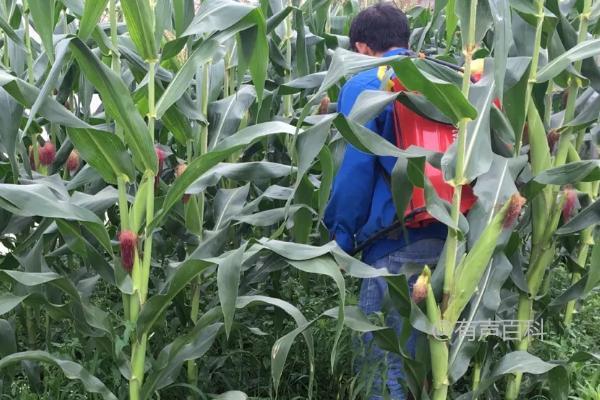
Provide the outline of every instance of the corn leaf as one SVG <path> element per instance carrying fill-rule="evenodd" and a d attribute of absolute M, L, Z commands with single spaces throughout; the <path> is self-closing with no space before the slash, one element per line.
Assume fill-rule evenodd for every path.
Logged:
<path fill-rule="evenodd" d="M 155 19 L 154 6 L 150 5 L 155 1 L 147 0 L 121 0 L 121 5 L 125 18 L 130 36 L 140 54 L 145 61 L 155 61 L 158 59 L 157 48 L 155 37 Z"/>
<path fill-rule="evenodd" d="M 84 11 L 79 24 L 79 31 L 78 35 L 82 40 L 86 40 L 91 34 L 99 22 L 100 18 L 105 10 L 109 0 L 85 0 L 84 7 Z"/>
<path fill-rule="evenodd" d="M 53 35 L 55 19 L 54 14 L 55 8 L 55 4 L 53 1 L 43 0 L 29 0 L 29 8 L 35 29 L 39 34 L 44 48 L 51 63 L 54 61 L 54 52 Z"/>
<path fill-rule="evenodd" d="M 46 363 L 57 366 L 62 371 L 66 378 L 73 380 L 80 380 L 87 392 L 100 394 L 104 400 L 117 400 L 117 398 L 98 378 L 91 374 L 79 364 L 72 361 L 62 359 L 40 350 L 34 351 L 27 351 L 18 353 L 14 353 L 4 357 L 0 361 L 0 369 L 3 369 L 14 364 L 24 361 L 34 361 Z"/>
<path fill-rule="evenodd" d="M 86 74 L 87 79 L 95 86 L 101 96 L 108 114 L 115 118 L 119 125 L 123 128 L 126 142 L 133 154 L 136 167 L 142 172 L 148 170 L 157 173 L 157 160 L 153 144 L 153 138 L 149 137 L 148 131 L 143 119 L 135 107 L 128 90 L 123 81 L 111 70 L 99 60 L 81 40 L 74 37 L 71 41 L 71 50 L 81 68 Z"/>

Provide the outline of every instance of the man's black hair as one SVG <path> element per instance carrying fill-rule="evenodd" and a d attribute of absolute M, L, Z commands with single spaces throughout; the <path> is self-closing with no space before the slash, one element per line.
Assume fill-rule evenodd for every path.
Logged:
<path fill-rule="evenodd" d="M 356 51 L 355 43 L 360 42 L 366 43 L 373 51 L 380 52 L 384 52 L 395 47 L 399 47 L 408 48 L 408 42 L 410 34 L 410 30 L 407 17 L 396 5 L 390 2 L 382 2 L 367 8 L 360 12 L 354 19 L 351 24 L 349 35 L 351 48 Z"/>

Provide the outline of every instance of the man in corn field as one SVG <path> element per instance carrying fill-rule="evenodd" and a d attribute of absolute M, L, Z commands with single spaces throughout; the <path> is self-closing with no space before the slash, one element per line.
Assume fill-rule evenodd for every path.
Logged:
<path fill-rule="evenodd" d="M 365 154 L 348 143 L 341 166 L 335 179 L 331 196 L 325 215 L 325 222 L 339 246 L 348 252 L 391 225 L 397 218 L 388 179 L 397 160 L 392 157 L 383 157 Z M 436 221 L 418 228 L 407 228 L 406 234 L 398 230 L 370 243 L 362 251 L 362 260 L 376 268 L 386 268 L 393 273 L 399 273 L 406 263 L 435 265 L 443 247 L 447 233 L 446 226 Z M 410 31 L 406 15 L 392 3 L 379 3 L 360 12 L 352 22 L 350 30 L 350 43 L 353 50 L 362 54 L 379 57 L 407 54 Z M 367 377 L 370 400 L 388 398 L 395 400 L 402 400 L 407 397 L 402 385 L 404 372 L 401 360 L 397 355 L 385 352 L 374 345 L 371 333 L 364 336 L 359 365 L 361 375 Z M 378 67 L 360 73 L 348 80 L 342 88 L 338 101 L 338 111 L 345 115 L 349 114 L 360 93 L 366 90 L 378 90 L 382 85 L 381 79 L 387 79 Z M 360 307 L 367 314 L 383 311 L 384 296 L 387 290 L 386 281 L 382 278 L 364 279 L 360 291 Z M 393 105 L 389 105 L 382 113 L 367 123 L 366 127 L 395 144 Z M 388 325 L 400 332 L 401 322 L 398 312 L 386 312 Z M 415 337 L 413 334 L 407 345 L 409 352 L 414 352 Z"/>

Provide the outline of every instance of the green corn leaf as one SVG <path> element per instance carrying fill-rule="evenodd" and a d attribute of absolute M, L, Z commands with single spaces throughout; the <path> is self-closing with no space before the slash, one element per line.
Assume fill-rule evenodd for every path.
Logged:
<path fill-rule="evenodd" d="M 263 161 L 255 162 L 233 163 L 220 163 L 210 169 L 188 187 L 184 192 L 188 194 L 197 194 L 203 192 L 206 188 L 217 185 L 223 178 L 239 181 L 251 182 L 254 181 L 281 178 L 296 172 L 296 168 L 285 164 L 281 164 Z"/>
<path fill-rule="evenodd" d="M 476 391 L 459 397 L 460 400 L 465 400 L 471 396 L 477 396 L 485 390 L 496 381 L 505 375 L 513 373 L 528 373 L 537 375 L 546 373 L 559 365 L 546 362 L 535 356 L 524 351 L 514 351 L 503 356 L 495 365 L 489 373 L 487 377 L 483 378 Z"/>
<path fill-rule="evenodd" d="M 294 319 L 298 327 L 280 338 L 275 343 L 272 348 L 271 357 L 271 370 L 274 387 L 277 393 L 279 386 L 285 363 L 291 346 L 299 334 L 303 335 L 307 345 L 309 353 L 309 362 L 311 366 L 311 370 L 309 380 L 309 393 L 311 393 L 314 373 L 314 343 L 312 335 L 306 330 L 311 326 L 314 321 L 309 322 L 297 308 L 285 301 L 267 296 L 253 295 L 255 296 L 239 296 L 236 307 L 240 308 L 244 308 L 254 303 L 260 303 L 275 306 L 283 310 Z"/>
<path fill-rule="evenodd" d="M 479 111 L 477 118 L 467 123 L 467 129 L 464 158 L 464 169 L 457 174 L 465 178 L 465 182 L 454 182 L 457 184 L 464 184 L 469 183 L 489 170 L 492 160 L 492 153 L 490 133 L 490 108 L 493 100 L 495 83 L 483 86 L 473 86 L 470 92 L 470 99 Z M 453 144 L 445 153 L 442 159 L 442 169 L 446 181 L 453 183 L 456 172 L 457 145 Z"/>
<path fill-rule="evenodd" d="M 507 59 L 511 45 L 513 41 L 512 36 L 512 18 L 509 0 L 488 0 L 494 26 L 494 74 L 495 82 L 497 82 L 496 91 L 498 97 L 502 102 L 503 98 L 504 85 L 500 83 L 505 82 L 505 78 L 507 67 Z"/>
<path fill-rule="evenodd" d="M 40 90 L 34 86 L 10 74 L 4 70 L 0 68 L 0 85 L 21 105 L 28 108 L 32 108 L 33 106 L 40 97 Z M 92 126 L 81 120 L 54 99 L 47 96 L 39 105 L 38 112 L 42 116 L 52 122 L 69 127 L 86 128 L 92 128 Z"/>
<path fill-rule="evenodd" d="M 338 323 L 331 353 L 330 361 L 332 370 L 333 371 L 337 357 L 337 351 L 342 332 L 344 321 L 346 294 L 346 288 L 344 278 L 334 260 L 329 256 L 324 256 L 315 259 L 302 261 L 298 260 L 292 260 L 288 261 L 293 267 L 307 273 L 316 274 L 322 274 L 328 276 L 333 279 L 338 289 L 339 298 L 338 317 L 337 315 Z"/>
<path fill-rule="evenodd" d="M 213 398 L 216 400 L 248 400 L 248 396 L 243 392 L 239 391 L 230 391 L 223 393 Z"/>
<path fill-rule="evenodd" d="M 409 166 L 409 162 L 416 159 L 412 159 L 408 160 L 404 158 L 398 158 L 390 176 L 391 189 L 392 193 L 392 197 L 396 211 L 396 215 L 400 216 L 404 216 L 411 199 L 414 186 L 410 180 L 408 170 Z M 422 165 L 424 160 L 418 163 Z"/>
<path fill-rule="evenodd" d="M 129 223 L 130 227 L 133 232 L 139 232 L 143 224 L 146 217 L 146 201 L 148 192 L 154 184 L 154 179 L 146 175 L 140 183 L 132 205 L 130 209 L 129 217 L 130 219 Z"/>
<path fill-rule="evenodd" d="M 258 99 L 262 99 L 264 84 L 266 78 L 269 57 L 266 33 L 266 22 L 260 8 L 254 7 L 229 0 L 211 0 L 203 2 L 197 14 L 182 36 L 212 33 L 210 37 L 220 42 L 225 42 L 237 34 L 238 44 L 238 72 L 240 76 L 249 68 L 257 94 Z"/>
<path fill-rule="evenodd" d="M 241 122 L 249 109 L 255 101 L 256 95 L 255 89 L 251 86 L 247 85 L 243 85 L 232 95 L 223 99 L 210 103 L 208 107 L 209 133 L 209 141 L 208 148 L 212 149 L 223 139 L 232 135 L 239 129 Z"/>
<path fill-rule="evenodd" d="M 54 15 L 55 5 L 55 1 L 41 0 L 29 0 L 29 7 L 34 26 L 37 32 L 39 33 L 42 43 L 50 61 L 51 64 L 54 59 L 54 52 L 53 35 L 55 19 Z"/>
<path fill-rule="evenodd" d="M 0 319 L 0 357 L 4 357 L 17 352 L 17 346 L 15 333 L 11 323 L 4 319 Z"/>
<path fill-rule="evenodd" d="M 214 226 L 216 230 L 223 228 L 228 225 L 232 218 L 242 213 L 251 186 L 247 184 L 238 188 L 228 189 L 219 189 L 215 197 L 213 208 L 214 222 Z"/>
<path fill-rule="evenodd" d="M 96 223 L 101 223 L 100 219 L 93 213 L 87 209 L 76 205 L 58 195 L 45 184 L 37 183 L 28 185 L 0 184 L 0 208 L 4 208 L 13 214 L 26 217 L 39 216 L 50 218 L 58 218 L 77 221 L 86 221 Z"/>
<path fill-rule="evenodd" d="M 0 359 L 0 369 L 3 369 L 14 364 L 24 361 L 34 361 L 46 363 L 53 365 L 59 368 L 68 379 L 81 381 L 86 391 L 90 393 L 98 393 L 104 400 L 117 400 L 117 398 L 98 378 L 91 374 L 79 364 L 71 361 L 58 358 L 46 352 L 37 350 L 39 351 L 28 351 L 11 354 Z"/>
<path fill-rule="evenodd" d="M 78 62 L 80 67 L 86 74 L 86 78 L 95 86 L 103 100 L 103 104 L 108 114 L 115 118 L 118 124 L 123 128 L 126 142 L 133 154 L 136 167 L 142 172 L 149 170 L 156 174 L 158 166 L 156 155 L 153 144 L 153 139 L 148 134 L 146 125 L 143 119 L 135 107 L 128 90 L 123 81 L 116 74 L 100 61 L 80 39 L 71 38 L 71 50 Z"/>
<path fill-rule="evenodd" d="M 292 10 L 296 10 L 298 8 L 291 6 L 286 6 L 276 13 L 267 19 L 266 24 L 266 33 L 270 33 L 278 26 L 282 23 Z"/>
<path fill-rule="evenodd" d="M 9 312 L 22 303 L 27 297 L 27 295 L 23 296 L 17 296 L 11 293 L 0 294 L 0 315 L 3 315 Z"/>
<path fill-rule="evenodd" d="M 245 71 L 248 68 L 252 77 L 252 82 L 256 90 L 258 100 L 262 100 L 265 82 L 267 78 L 267 72 L 269 64 L 269 48 L 266 33 L 266 23 L 263 15 L 260 9 L 257 8 L 250 13 L 239 23 L 240 27 L 234 26 L 236 32 L 239 31 L 238 36 L 238 74 L 241 76 Z M 240 28 L 251 25 L 244 29 Z"/>
<path fill-rule="evenodd" d="M 594 225 L 600 223 L 600 199 L 597 199 L 596 201 L 587 207 L 582 210 L 574 217 L 571 220 L 556 231 L 556 235 L 565 235 L 575 233 Z"/>
<path fill-rule="evenodd" d="M 206 326 L 198 322 L 191 332 L 177 338 L 163 349 L 160 353 L 157 360 L 156 370 L 149 375 L 144 381 L 141 398 L 148 399 L 152 397 L 153 392 L 165 386 L 176 379 L 181 366 L 185 361 L 198 359 L 204 355 L 212 346 L 223 325 L 222 323 L 217 323 Z"/>
<path fill-rule="evenodd" d="M 550 168 L 551 164 L 550 155 L 550 150 L 544 126 L 536 107 L 532 99 L 530 99 L 527 116 L 528 125 L 529 139 L 531 149 L 530 154 L 532 172 L 537 175 L 543 171 Z"/>
<path fill-rule="evenodd" d="M 574 184 L 580 182 L 592 182 L 600 180 L 600 160 L 586 160 L 582 161 L 571 162 L 560 166 L 543 171 L 537 175 L 534 179 L 538 183 L 545 184 L 561 185 Z"/>
<path fill-rule="evenodd" d="M 23 107 L 14 100 L 6 90 L 0 88 L 0 109 L 5 110 L 5 112 L 0 113 L 0 126 L 4 127 L 0 131 L 0 139 L 10 160 L 13 176 L 13 181 L 16 182 L 19 175 L 19 170 L 16 151 L 21 119 L 21 115 L 23 112 Z"/>
<path fill-rule="evenodd" d="M 446 36 L 445 34 L 447 44 L 453 42 L 454 35 L 458 25 L 458 21 L 457 14 L 455 10 L 456 6 L 456 0 L 447 0 L 447 3 L 445 7 L 446 11 L 446 27 L 445 25 L 446 32 Z"/>
<path fill-rule="evenodd" d="M 600 54 L 600 39 L 593 39 L 591 40 L 587 40 L 578 44 L 548 63 L 548 64 L 539 70 L 537 76 L 537 83 L 545 82 L 555 77 L 567 68 L 571 63 L 591 57 Z"/>
<path fill-rule="evenodd" d="M 239 22 L 256 8 L 245 3 L 241 3 L 230 0 L 209 0 L 203 2 L 197 13 L 185 31 L 181 36 L 199 35 L 221 31 L 224 31 Z"/>
<path fill-rule="evenodd" d="M 70 137 L 81 157 L 95 169 L 107 183 L 116 184 L 118 176 L 123 175 L 128 177 L 131 182 L 135 179 L 135 172 L 132 160 L 123 143 L 116 135 L 110 133 L 88 129 L 74 128 L 68 128 L 69 137 Z"/>
<path fill-rule="evenodd" d="M 155 37 L 155 17 L 153 1 L 149 0 L 121 0 L 121 5 L 130 36 L 140 54 L 145 61 L 155 61 L 158 59 L 157 48 Z"/>
<path fill-rule="evenodd" d="M 79 31 L 78 35 L 82 40 L 86 40 L 90 36 L 92 32 L 96 27 L 99 22 L 100 18 L 105 10 L 108 4 L 108 0 L 85 0 L 84 7 L 84 11 L 79 24 Z"/>
<path fill-rule="evenodd" d="M 360 93 L 353 106 L 348 118 L 358 124 L 363 125 L 379 115 L 384 109 L 398 97 L 400 93 L 389 92 L 380 90 L 365 90 Z"/>
<path fill-rule="evenodd" d="M 22 40 L 16 33 L 7 21 L 1 16 L 0 17 L 0 29 L 16 44 L 22 49 L 24 49 L 23 45 L 24 45 Z"/>
<path fill-rule="evenodd" d="M 166 110 L 160 119 L 164 125 L 173 135 L 173 137 L 181 144 L 186 146 L 188 139 L 193 139 L 194 133 L 189 116 L 186 117 L 186 114 L 179 108 L 177 104 L 174 104 Z M 148 86 L 145 85 L 134 92 L 133 99 L 138 109 L 142 115 L 147 115 L 148 111 Z M 165 91 L 160 86 L 160 82 L 157 78 L 155 89 L 155 94 L 159 99 Z"/>
<path fill-rule="evenodd" d="M 319 217 L 323 218 L 332 187 L 334 175 L 334 164 L 331 152 L 328 147 L 323 147 L 319 155 L 319 160 L 321 171 L 321 181 L 318 194 L 319 213 Z"/>
<path fill-rule="evenodd" d="M 306 39 L 305 24 L 303 13 L 300 9 L 294 12 L 293 24 L 293 28 L 296 32 L 295 53 L 295 68 L 294 73 L 298 76 L 304 76 L 309 74 L 309 65 L 307 45 Z"/>
<path fill-rule="evenodd" d="M 46 100 L 50 92 L 55 86 L 63 67 L 63 64 L 68 53 L 68 41 L 60 41 L 57 46 L 57 54 L 46 80 L 39 93 L 40 94 L 31 108 L 30 114 L 23 132 L 28 132 L 28 129 L 33 119 L 37 113 L 40 107 Z"/>
<path fill-rule="evenodd" d="M 475 32 L 474 43 L 479 43 L 493 24 L 493 20 L 489 2 L 484 0 L 482 1 L 477 1 L 477 6 L 475 20 L 473 23 L 475 26 Z M 461 36 L 464 42 L 467 40 L 467 34 L 471 25 L 470 16 L 470 7 L 473 0 L 456 0 L 454 1 L 448 1 L 455 3 L 455 10 L 460 26 Z"/>
<path fill-rule="evenodd" d="M 173 8 L 173 16 L 175 32 L 179 37 L 191 22 L 194 16 L 194 0 L 172 0 Z"/>
<path fill-rule="evenodd" d="M 398 56 L 382 58 L 370 57 L 354 53 L 347 50 L 337 49 L 333 57 L 331 64 L 319 90 L 303 110 L 303 114 L 313 105 L 312 101 L 324 93 L 344 77 L 364 70 L 384 65 L 389 65 L 393 68 L 397 76 L 409 90 L 421 93 L 430 101 L 445 115 L 455 122 L 465 117 L 473 119 L 477 116 L 476 110 L 462 94 L 459 88 L 452 83 L 447 82 L 420 71 L 412 60 L 405 56 Z"/>
<path fill-rule="evenodd" d="M 199 45 L 190 56 L 182 67 L 175 76 L 156 104 L 156 113 L 158 118 L 161 118 L 164 113 L 183 95 L 189 86 L 192 79 L 197 72 L 199 67 L 212 60 L 215 61 L 219 56 L 217 49 L 218 43 L 213 40 L 208 40 Z"/>
<path fill-rule="evenodd" d="M 514 208 L 510 206 L 515 200 L 510 199 L 494 217 L 484 230 L 471 249 L 456 268 L 454 284 L 449 297 L 447 309 L 444 314 L 444 319 L 449 321 L 453 326 L 477 289 L 477 287 L 492 257 L 497 245 L 498 240 L 504 229 L 505 221 L 509 212 L 515 213 Z M 511 218 L 516 216 L 511 215 Z"/>
<path fill-rule="evenodd" d="M 31 300 L 36 304 L 42 304 L 47 309 L 54 312 L 58 311 L 60 318 L 70 319 L 74 321 L 76 328 L 87 335 L 100 336 L 108 334 L 111 330 L 106 313 L 94 306 L 85 302 L 78 289 L 69 279 L 53 272 L 25 272 L 13 270 L 0 270 L 0 275 L 6 280 L 11 280 L 27 288 L 28 295 L 21 299 L 21 301 Z M 70 296 L 69 308 L 55 304 L 45 297 L 40 294 L 38 289 L 42 286 L 51 286 Z M 19 259 L 19 263 L 23 264 L 27 259 Z"/>
<path fill-rule="evenodd" d="M 167 290 L 162 293 L 153 295 L 144 305 L 138 317 L 136 331 L 137 338 L 140 340 L 142 336 L 149 333 L 155 323 L 161 316 L 166 309 L 171 303 L 174 297 L 202 272 L 214 263 L 200 260 L 188 259 L 179 266 L 169 281 Z"/>
<path fill-rule="evenodd" d="M 224 319 L 226 335 L 229 337 L 234 318 L 239 287 L 243 256 L 245 245 L 231 252 L 219 262 L 217 272 L 217 278 L 218 294 Z"/>

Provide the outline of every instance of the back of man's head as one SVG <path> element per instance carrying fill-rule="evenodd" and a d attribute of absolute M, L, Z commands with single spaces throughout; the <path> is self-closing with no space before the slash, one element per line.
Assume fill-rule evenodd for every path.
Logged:
<path fill-rule="evenodd" d="M 351 48 L 357 50 L 356 43 L 364 43 L 373 51 L 379 53 L 398 47 L 407 48 L 410 34 L 410 30 L 407 17 L 400 9 L 391 2 L 382 2 L 367 8 L 360 12 L 353 20 L 350 29 L 349 35 Z"/>

